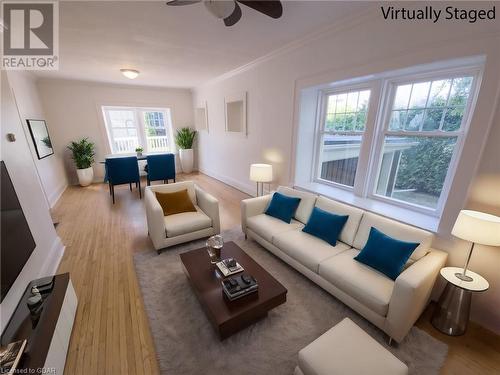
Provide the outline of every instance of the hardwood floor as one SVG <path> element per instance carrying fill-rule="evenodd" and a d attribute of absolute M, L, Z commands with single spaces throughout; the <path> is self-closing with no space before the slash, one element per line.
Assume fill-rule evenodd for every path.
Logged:
<path fill-rule="evenodd" d="M 152 250 L 152 245 L 148 239 L 143 202 L 135 189 L 131 193 L 126 185 L 115 188 L 116 204 L 112 205 L 106 184 L 95 184 L 87 188 L 69 187 L 53 210 L 54 219 L 58 221 L 57 232 L 66 246 L 66 250 L 59 268 L 59 272 L 69 272 L 78 297 L 79 303 L 65 370 L 65 374 L 159 374 L 151 335 L 135 273 L 132 257 L 134 252 Z M 461 337 L 450 337 L 439 333 L 429 323 L 430 308 L 417 323 L 420 328 L 449 345 L 449 353 L 442 374 L 500 374 L 500 337 L 475 324 L 471 324 L 466 334 Z M 180 175 L 179 180 L 191 179 L 219 200 L 222 230 L 228 229 L 240 224 L 240 201 L 249 196 L 214 179 L 201 174 Z"/>

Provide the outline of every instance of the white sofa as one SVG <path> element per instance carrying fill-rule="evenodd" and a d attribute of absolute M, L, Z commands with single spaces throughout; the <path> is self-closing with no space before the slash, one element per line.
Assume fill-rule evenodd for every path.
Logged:
<path fill-rule="evenodd" d="M 444 266 L 447 256 L 445 252 L 429 248 L 434 237 L 431 233 L 324 197 L 286 187 L 279 187 L 277 192 L 302 199 L 290 224 L 264 214 L 273 194 L 241 201 L 242 229 L 246 236 L 252 238 L 274 254 L 333 295 L 385 332 L 393 339 L 399 342 L 404 338 L 423 311 L 427 304 L 440 269 Z M 401 240 L 421 243 L 409 258 L 405 269 L 395 281 L 373 269 L 353 259 L 365 245 L 372 226 L 388 235 Z M 335 247 L 322 240 L 301 231 L 307 222 L 314 206 L 337 214 L 349 216 Z"/>
<path fill-rule="evenodd" d="M 153 243 L 154 247 L 158 252 L 162 249 L 182 243 L 214 235 L 220 233 L 220 222 L 218 201 L 211 195 L 205 192 L 191 181 L 184 181 L 170 184 L 147 186 L 145 189 L 145 202 L 148 230 L 149 235 Z M 163 214 L 163 210 L 155 196 L 155 192 L 162 192 L 166 193 L 179 191 L 187 189 L 189 195 L 197 211 L 198 212 L 188 212 L 165 216 Z"/>

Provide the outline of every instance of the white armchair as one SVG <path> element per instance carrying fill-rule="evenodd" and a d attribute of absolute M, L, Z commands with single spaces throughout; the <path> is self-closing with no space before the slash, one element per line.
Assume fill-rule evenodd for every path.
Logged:
<path fill-rule="evenodd" d="M 179 183 L 149 186 L 145 188 L 145 201 L 147 222 L 149 235 L 153 243 L 154 247 L 158 252 L 162 249 L 178 244 L 191 241 L 197 239 L 211 236 L 220 233 L 220 223 L 218 201 L 211 195 L 201 189 L 191 181 L 177 182 Z M 197 211 L 198 212 L 188 212 L 165 216 L 163 214 L 163 210 L 155 196 L 155 192 L 161 192 L 166 193 L 179 191 L 187 189 L 189 195 Z"/>

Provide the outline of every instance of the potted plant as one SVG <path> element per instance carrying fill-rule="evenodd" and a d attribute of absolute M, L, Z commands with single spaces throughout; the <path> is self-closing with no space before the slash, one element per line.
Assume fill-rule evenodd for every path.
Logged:
<path fill-rule="evenodd" d="M 93 180 L 93 172 L 92 163 L 94 162 L 95 150 L 95 144 L 87 139 L 89 138 L 84 138 L 78 141 L 74 141 L 67 147 L 72 153 L 72 157 L 75 163 L 77 170 L 78 179 L 81 186 L 87 186 L 91 184 Z"/>
<path fill-rule="evenodd" d="M 176 145 L 179 147 L 179 154 L 181 166 L 184 173 L 191 173 L 193 169 L 193 162 L 194 160 L 192 147 L 197 131 L 189 127 L 183 127 L 185 128 L 178 129 L 176 133 L 175 140 Z"/>
<path fill-rule="evenodd" d="M 139 146 L 140 147 L 136 147 L 135 152 L 137 153 L 137 157 L 141 157 L 144 150 L 143 148 Z"/>

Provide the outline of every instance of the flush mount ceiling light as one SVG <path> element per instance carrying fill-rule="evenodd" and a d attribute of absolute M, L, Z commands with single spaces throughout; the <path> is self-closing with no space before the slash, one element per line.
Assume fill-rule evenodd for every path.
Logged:
<path fill-rule="evenodd" d="M 130 79 L 134 79 L 138 76 L 140 72 L 138 70 L 130 69 L 120 69 L 121 73 L 126 77 Z"/>

